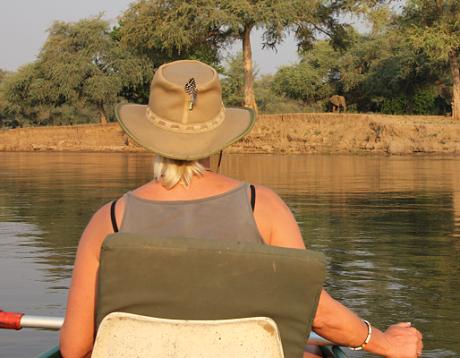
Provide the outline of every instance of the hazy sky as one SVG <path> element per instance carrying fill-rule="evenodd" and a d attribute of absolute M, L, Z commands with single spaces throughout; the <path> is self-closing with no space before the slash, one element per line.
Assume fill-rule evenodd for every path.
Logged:
<path fill-rule="evenodd" d="M 74 21 L 104 12 L 107 20 L 115 20 L 133 0 L 10 0 L 0 0 L 0 68 L 14 70 L 24 64 L 34 60 L 47 36 L 46 31 L 54 20 Z M 277 52 L 270 50 L 262 50 L 260 44 L 260 34 L 253 34 L 253 55 L 261 73 L 275 72 L 278 66 L 295 62 L 297 58 L 295 42 L 292 37 L 287 39 L 279 48 Z M 234 45 L 240 47 L 240 42 Z M 234 52 L 236 48 L 228 49 Z"/>

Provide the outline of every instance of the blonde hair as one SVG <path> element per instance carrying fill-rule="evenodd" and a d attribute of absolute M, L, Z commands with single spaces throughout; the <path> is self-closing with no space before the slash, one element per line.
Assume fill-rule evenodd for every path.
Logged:
<path fill-rule="evenodd" d="M 196 160 L 195 161 L 179 160 L 171 159 L 156 155 L 154 159 L 153 170 L 154 168 L 154 180 L 160 182 L 166 189 L 171 189 L 179 183 L 185 187 L 189 187 L 189 186 L 194 175 L 202 175 L 206 170 L 204 166 Z"/>

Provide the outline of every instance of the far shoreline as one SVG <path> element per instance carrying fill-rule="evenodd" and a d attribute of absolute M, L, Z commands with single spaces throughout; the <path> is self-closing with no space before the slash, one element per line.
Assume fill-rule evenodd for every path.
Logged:
<path fill-rule="evenodd" d="M 259 115 L 255 127 L 249 135 L 225 150 L 226 153 L 250 154 L 356 154 L 360 155 L 373 154 L 396 155 L 419 154 L 460 154 L 460 122 L 444 116 L 424 116 L 336 113 L 295 113 L 289 114 Z M 0 152 L 124 152 L 133 153 L 146 151 L 131 141 L 116 122 L 103 125 L 99 124 L 91 124 L 68 126 L 18 128 L 7 130 L 0 130 Z"/>

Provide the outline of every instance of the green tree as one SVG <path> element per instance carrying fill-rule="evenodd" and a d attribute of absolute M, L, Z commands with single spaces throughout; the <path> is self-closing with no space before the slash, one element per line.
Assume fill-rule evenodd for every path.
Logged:
<path fill-rule="evenodd" d="M 304 102 L 286 97 L 273 91 L 273 85 L 276 78 L 272 75 L 264 75 L 257 78 L 254 83 L 254 89 L 259 111 L 263 113 L 285 113 L 306 112 L 307 108 Z M 223 72 L 222 87 L 224 104 L 230 106 L 241 106 L 244 102 L 244 84 L 243 61 L 242 52 L 230 58 L 226 67 Z M 257 65 L 255 71 L 257 74 Z"/>
<path fill-rule="evenodd" d="M 196 2 L 189 2 L 177 0 L 136 0 L 121 17 L 118 25 L 113 32 L 113 36 L 120 41 L 125 48 L 133 49 L 139 54 L 147 56 L 155 68 L 166 62 L 183 59 L 197 59 L 218 67 L 220 61 L 219 52 L 220 47 L 226 43 L 226 37 L 218 28 L 221 19 L 211 19 L 207 17 L 214 3 L 210 1 L 200 0 Z"/>
<path fill-rule="evenodd" d="M 4 80 L 7 74 L 6 70 L 0 69 L 0 128 L 6 125 L 6 117 L 7 119 L 6 110 L 6 101 L 3 86 Z"/>
<path fill-rule="evenodd" d="M 405 7 L 402 18 L 402 23 L 408 30 L 410 42 L 414 47 L 427 54 L 433 60 L 449 63 L 452 81 L 452 115 L 453 119 L 460 120 L 460 73 L 459 68 L 460 40 L 460 2 L 457 0 L 408 0 Z"/>
<path fill-rule="evenodd" d="M 313 110 L 312 106 L 307 106 L 303 101 L 293 99 L 277 93 L 273 91 L 273 84 L 275 80 L 275 75 L 267 74 L 259 77 L 254 83 L 254 87 L 258 108 L 260 112 L 268 114 L 277 113 L 301 113 Z"/>
<path fill-rule="evenodd" d="M 238 107 L 244 105 L 244 79 L 243 60 L 243 56 L 241 52 L 240 52 L 235 55 L 229 58 L 227 65 L 222 72 L 223 77 L 221 82 L 222 84 L 222 92 L 224 104 L 230 106 L 236 106 Z"/>
<path fill-rule="evenodd" d="M 405 113 L 424 114 L 434 114 L 445 113 L 447 96 L 441 85 L 445 80 L 446 67 L 441 63 L 430 58 L 424 53 L 420 51 L 414 53 L 413 47 L 407 40 L 407 34 L 401 31 L 400 24 L 400 18 L 390 11 L 389 7 L 381 6 L 369 13 L 368 17 L 372 26 L 369 32 L 364 34 L 355 33 L 350 35 L 350 45 L 346 50 L 336 54 L 337 61 L 335 86 L 338 92 L 345 95 L 348 101 L 361 111 L 380 111 L 397 114 Z M 426 105 L 422 105 L 420 98 L 427 100 Z"/>
<path fill-rule="evenodd" d="M 40 80 L 37 74 L 37 68 L 35 64 L 28 64 L 20 68 L 15 72 L 7 76 L 2 83 L 2 89 L 5 112 L 15 117 L 16 125 L 21 126 L 29 125 L 38 125 L 42 124 L 44 108 L 41 98 L 45 93 L 44 89 L 40 85 Z"/>
<path fill-rule="evenodd" d="M 80 102 L 74 103 L 58 103 L 51 101 L 50 95 L 52 92 L 48 87 L 50 81 L 45 81 L 37 62 L 23 66 L 14 73 L 9 74 L 4 80 L 3 85 L 0 82 L 0 113 L 2 106 L 5 116 L 4 125 L 8 127 L 25 126 L 59 125 L 85 123 L 91 122 L 97 115 L 97 111 L 92 107 Z"/>
<path fill-rule="evenodd" d="M 244 88 L 245 84 L 244 77 L 244 65 L 242 52 L 238 52 L 235 56 L 230 57 L 227 65 L 222 72 L 223 77 L 222 82 L 223 101 L 226 106 L 235 106 L 239 107 L 244 105 Z M 265 75 L 260 78 L 256 78 L 254 82 L 254 89 L 256 96 L 257 106 L 260 111 L 265 113 L 269 112 L 272 113 L 276 112 L 275 107 L 283 102 L 289 101 L 289 99 L 283 97 L 280 102 L 281 96 L 277 95 L 272 89 L 273 77 L 272 75 Z M 257 77 L 257 66 L 255 65 L 254 75 Z"/>
<path fill-rule="evenodd" d="M 326 35 L 332 39 L 336 45 L 343 45 L 345 40 L 345 26 L 338 21 L 338 15 L 342 12 L 354 12 L 360 10 L 365 5 L 373 4 L 379 0 L 337 0 L 333 1 L 315 0 L 310 1 L 298 0 L 264 0 L 254 1 L 232 0 L 199 0 L 192 2 L 177 0 L 138 0 L 125 13 L 121 19 L 120 37 L 122 42 L 133 47 L 150 51 L 159 50 L 160 54 L 165 52 L 171 56 L 184 54 L 194 49 L 208 48 L 217 49 L 228 42 L 236 39 L 241 40 L 244 65 L 244 105 L 257 109 L 254 93 L 254 73 L 252 57 L 251 36 L 252 31 L 257 28 L 263 29 L 263 46 L 274 48 L 281 43 L 288 31 L 294 32 L 300 48 L 308 48 L 318 34 Z"/>
<path fill-rule="evenodd" d="M 272 84 L 272 88 L 275 93 L 310 104 L 326 98 L 333 94 L 335 90 L 332 84 L 337 73 L 337 60 L 338 54 L 327 41 L 319 41 L 314 44 L 312 49 L 306 53 L 298 64 L 281 67 L 276 73 Z"/>
<path fill-rule="evenodd" d="M 2 83 L 6 76 L 8 72 L 6 70 L 0 69 L 0 84 Z"/>
<path fill-rule="evenodd" d="M 220 46 L 225 43 L 225 39 L 217 29 L 205 19 L 200 8 L 187 2 L 175 0 L 169 1 L 151 1 L 142 0 L 133 3 L 121 17 L 119 23 L 112 31 L 112 37 L 121 43 L 122 47 L 134 52 L 140 56 L 148 58 L 152 68 L 158 68 L 161 64 L 180 59 L 196 59 L 207 63 L 221 70 L 219 66 L 220 61 L 219 52 Z M 145 102 L 148 98 L 151 78 L 147 78 L 144 83 L 133 86 L 126 86 L 122 92 L 122 96 L 133 102 Z"/>
<path fill-rule="evenodd" d="M 100 123 L 107 123 L 106 105 L 112 105 L 119 100 L 119 95 L 125 87 L 135 86 L 146 82 L 146 77 L 151 75 L 152 69 L 146 60 L 123 49 L 113 37 L 108 23 L 99 17 L 80 20 L 74 23 L 55 22 L 49 30 L 49 36 L 41 51 L 35 64 L 36 70 L 32 85 L 39 88 L 39 103 L 57 107 L 65 103 L 77 106 L 88 105 L 96 107 L 99 114 Z"/>
<path fill-rule="evenodd" d="M 434 61 L 421 52 L 415 54 L 403 33 L 389 24 L 383 28 L 364 34 L 360 34 L 350 30 L 348 36 L 350 42 L 348 48 L 341 50 L 334 49 L 328 41 L 317 41 L 312 49 L 304 53 L 301 60 L 298 64 L 282 67 L 276 74 L 272 85 L 275 92 L 290 98 L 304 101 L 308 106 L 320 108 L 320 104 L 326 102 L 330 95 L 335 94 L 344 95 L 353 110 L 364 111 L 374 111 L 395 114 L 443 114 L 449 111 L 450 96 L 444 85 L 447 68 L 441 63 Z"/>

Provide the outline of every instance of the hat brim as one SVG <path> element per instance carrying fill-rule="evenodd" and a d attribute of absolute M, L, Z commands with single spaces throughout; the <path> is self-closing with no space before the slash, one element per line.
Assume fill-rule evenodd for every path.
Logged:
<path fill-rule="evenodd" d="M 168 158 L 184 160 L 195 160 L 205 158 L 219 151 L 237 141 L 246 135 L 253 128 L 255 121 L 255 114 L 253 110 L 245 108 L 225 108 L 225 118 L 220 126 L 210 131 L 198 133 L 182 133 L 170 131 L 156 126 L 147 118 L 146 112 L 147 106 L 134 104 L 118 104 L 115 109 L 116 116 L 121 126 L 128 135 L 131 138 L 138 144 L 148 150 L 156 153 Z"/>

